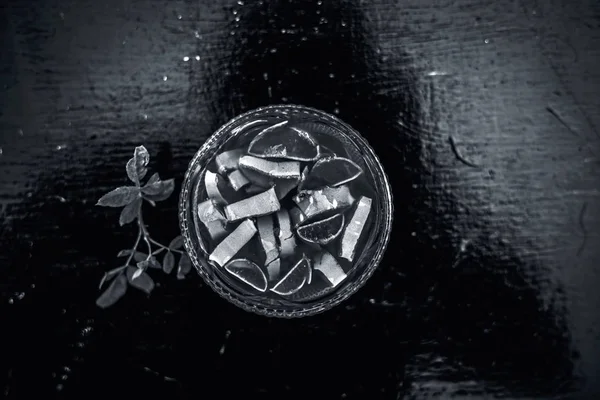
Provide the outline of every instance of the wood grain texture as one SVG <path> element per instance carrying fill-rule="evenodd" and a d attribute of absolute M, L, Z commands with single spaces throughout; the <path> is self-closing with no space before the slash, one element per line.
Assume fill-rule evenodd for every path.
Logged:
<path fill-rule="evenodd" d="M 0 315 L 6 335 L 0 348 L 0 380 L 5 398 L 168 396 L 172 398 L 303 398 L 406 399 L 503 397 L 508 398 L 590 398 L 600 393 L 599 235 L 600 219 L 600 7 L 596 1 L 457 0 L 293 1 L 124 1 L 10 0 L 2 13 L 0 74 Z M 316 107 L 338 115 L 365 135 L 382 160 L 393 184 L 396 213 L 392 243 L 378 272 L 349 302 L 320 316 L 294 321 L 271 320 L 248 314 L 224 302 L 197 279 L 156 278 L 159 286 L 149 298 L 132 290 L 114 308 L 102 311 L 94 306 L 97 284 L 104 271 L 116 266 L 116 253 L 133 242 L 135 231 L 118 227 L 118 212 L 93 206 L 101 194 L 126 182 L 125 164 L 136 145 L 144 144 L 152 154 L 151 168 L 180 184 L 189 160 L 211 133 L 233 116 L 258 106 L 287 102 Z M 167 241 L 178 232 L 175 197 L 147 213 L 146 220 L 157 239 Z"/>

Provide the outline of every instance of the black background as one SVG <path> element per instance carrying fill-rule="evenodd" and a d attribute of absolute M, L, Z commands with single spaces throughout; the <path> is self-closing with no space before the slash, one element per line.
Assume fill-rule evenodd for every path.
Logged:
<path fill-rule="evenodd" d="M 489 396 L 591 399 L 599 395 L 600 355 L 600 153 L 600 3 L 594 0 L 453 0 L 298 1 L 8 0 L 1 6 L 0 99 L 0 388 L 5 398 L 203 398 L 420 399 L 442 397 L 469 399 Z M 241 311 L 215 295 L 194 274 L 182 281 L 154 274 L 159 285 L 149 297 L 132 289 L 116 306 L 103 311 L 93 305 L 102 272 L 117 266 L 116 252 L 132 244 L 136 228 L 118 226 L 118 211 L 93 206 L 102 194 L 126 182 L 124 166 L 136 145 L 144 144 L 152 154 L 151 168 L 179 185 L 192 155 L 214 130 L 237 114 L 259 106 L 287 102 L 316 107 L 339 116 L 363 133 L 380 157 L 393 185 L 396 211 L 393 235 L 384 261 L 369 283 L 346 303 L 319 316 L 290 321 L 263 318 Z M 176 195 L 145 215 L 153 236 L 164 242 L 177 235 Z"/>

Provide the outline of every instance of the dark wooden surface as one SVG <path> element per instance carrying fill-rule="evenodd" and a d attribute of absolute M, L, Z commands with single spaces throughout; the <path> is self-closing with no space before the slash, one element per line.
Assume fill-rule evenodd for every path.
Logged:
<path fill-rule="evenodd" d="M 600 394 L 600 275 L 600 3 L 594 0 L 456 0 L 296 1 L 9 0 L 1 6 L 0 95 L 0 388 L 5 398 L 203 398 L 420 399 L 433 398 L 592 398 Z M 319 316 L 290 322 L 250 315 L 226 303 L 193 276 L 183 281 L 156 275 L 159 286 L 149 298 L 132 290 L 113 308 L 103 311 L 93 305 L 102 272 L 117 266 L 116 252 L 132 244 L 134 227 L 118 228 L 118 211 L 93 207 L 99 195 L 126 182 L 124 165 L 136 145 L 145 144 L 153 157 L 150 167 L 180 184 L 190 158 L 212 131 L 232 117 L 253 107 L 284 102 L 303 104 L 335 113 L 361 131 L 379 154 L 393 184 L 396 210 L 394 231 L 387 255 L 375 276 L 348 303 Z M 166 241 L 178 232 L 175 197 L 145 215 L 156 238 Z"/>

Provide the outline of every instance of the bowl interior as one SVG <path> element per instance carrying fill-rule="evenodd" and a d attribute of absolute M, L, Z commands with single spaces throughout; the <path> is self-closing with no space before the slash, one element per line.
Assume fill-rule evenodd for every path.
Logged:
<path fill-rule="evenodd" d="M 287 317 L 297 317 L 311 315 L 324 311 L 338 304 L 356 292 L 372 274 L 380 261 L 389 239 L 393 214 L 391 188 L 379 160 L 364 138 L 344 122 L 329 114 L 303 106 L 283 105 L 263 107 L 238 116 L 221 127 L 202 146 L 191 161 L 185 176 L 180 199 L 180 223 L 186 248 L 197 270 L 210 287 L 227 300 L 248 311 L 270 316 Z M 360 183 L 361 193 L 372 199 L 372 210 L 365 230 L 357 247 L 358 251 L 354 260 L 342 265 L 348 277 L 335 288 L 321 293 L 317 293 L 301 301 L 292 301 L 282 298 L 260 295 L 231 279 L 223 269 L 214 267 L 206 261 L 211 250 L 209 241 L 205 240 L 200 228 L 197 213 L 193 211 L 200 200 L 205 196 L 203 178 L 207 169 L 215 171 L 214 158 L 222 151 L 249 143 L 258 131 L 269 125 L 287 119 L 293 119 L 305 124 L 319 124 L 319 129 L 311 132 L 319 144 L 342 156 L 349 158 L 358 164 L 363 170 Z"/>

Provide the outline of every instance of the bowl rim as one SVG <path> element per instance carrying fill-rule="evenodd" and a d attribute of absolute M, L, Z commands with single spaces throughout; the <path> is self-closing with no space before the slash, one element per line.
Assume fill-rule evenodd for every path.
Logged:
<path fill-rule="evenodd" d="M 381 261 L 390 239 L 394 212 L 393 196 L 390 182 L 377 155 L 364 137 L 348 124 L 333 115 L 311 107 L 295 104 L 274 104 L 253 109 L 236 116 L 218 128 L 203 144 L 197 151 L 189 163 L 184 178 L 180 194 L 178 211 L 180 228 L 184 241 L 184 247 L 195 268 L 208 286 L 220 296 L 243 310 L 264 316 L 284 318 L 296 318 L 316 315 L 335 307 L 356 293 L 374 273 Z M 382 187 L 378 189 L 378 193 L 384 197 L 383 202 L 384 206 L 382 222 L 383 237 L 379 241 L 372 259 L 364 268 L 363 272 L 358 275 L 356 280 L 347 286 L 343 290 L 335 291 L 329 296 L 310 304 L 306 307 L 292 310 L 286 310 L 250 302 L 229 291 L 225 285 L 208 273 L 207 264 L 200 262 L 200 258 L 191 240 L 187 217 L 190 198 L 192 175 L 198 168 L 200 158 L 210 150 L 213 144 L 229 133 L 231 127 L 246 118 L 270 111 L 286 111 L 299 112 L 339 125 L 352 134 L 352 139 L 357 141 L 363 151 L 374 160 L 374 164 L 376 171 L 383 183 Z"/>

